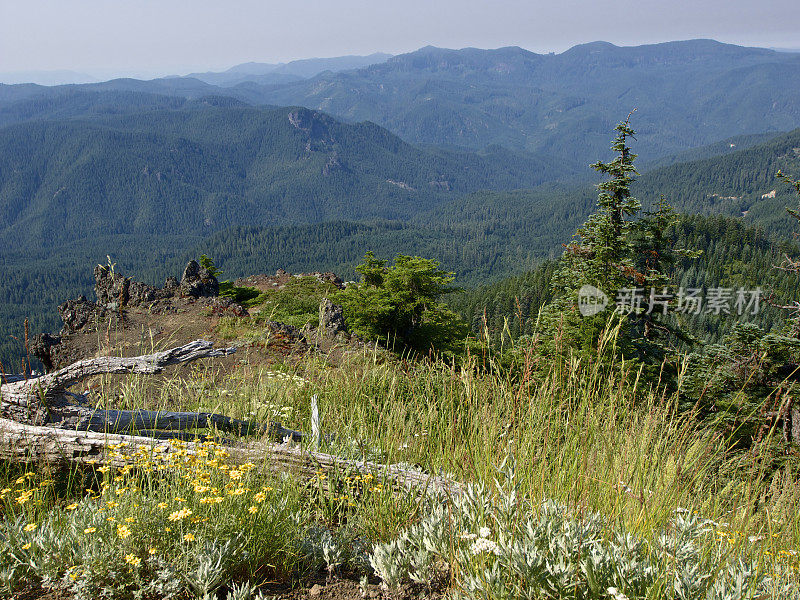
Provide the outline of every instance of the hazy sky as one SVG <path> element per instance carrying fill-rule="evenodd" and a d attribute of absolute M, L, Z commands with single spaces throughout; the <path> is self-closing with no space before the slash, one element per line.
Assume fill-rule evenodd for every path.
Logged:
<path fill-rule="evenodd" d="M 0 0 L 0 72 L 65 69 L 102 75 L 135 72 L 161 74 L 224 69 L 243 61 L 276 62 L 302 58 L 383 52 L 398 53 L 429 45 L 457 48 L 472 46 L 484 48 L 517 45 L 537 52 L 562 51 L 578 43 L 600 40 L 626 45 L 703 37 L 745 45 L 800 48 L 800 0 L 625 0 L 619 1 L 557 0 L 280 0 L 134 0 Z"/>

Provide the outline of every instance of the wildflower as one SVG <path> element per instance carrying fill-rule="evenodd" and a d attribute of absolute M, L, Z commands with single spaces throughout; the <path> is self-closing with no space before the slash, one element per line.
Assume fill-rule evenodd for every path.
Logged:
<path fill-rule="evenodd" d="M 118 525 L 117 530 L 117 534 L 119 538 L 124 539 L 130 536 L 131 534 L 131 530 L 125 525 Z"/>
<path fill-rule="evenodd" d="M 125 555 L 125 562 L 133 566 L 137 566 L 141 563 L 141 559 L 137 556 L 133 554 L 129 554 Z"/>
<path fill-rule="evenodd" d="M 608 587 L 607 592 L 616 600 L 629 600 L 627 596 L 614 587 Z"/>
<path fill-rule="evenodd" d="M 104 466 L 99 467 L 97 470 L 101 473 L 105 474 L 109 472 L 110 471 L 110 467 L 104 465 Z"/>
<path fill-rule="evenodd" d="M 149 555 L 154 555 L 157 553 L 157 549 L 153 547 L 150 547 L 148 551 Z"/>
<path fill-rule="evenodd" d="M 160 509 L 165 509 L 168 507 L 168 503 L 166 502 L 161 502 L 157 504 L 157 507 Z"/>
<path fill-rule="evenodd" d="M 37 524 L 33 523 L 32 523 L 25 525 L 24 530 L 25 532 L 29 532 L 33 531 L 37 528 Z"/>
<path fill-rule="evenodd" d="M 262 502 L 266 499 L 266 495 L 262 492 L 260 492 L 254 495 L 254 499 L 257 503 L 261 503 Z"/>
<path fill-rule="evenodd" d="M 241 470 L 231 470 L 229 473 L 230 478 L 233 480 L 237 480 L 241 478 L 242 474 Z"/>
<path fill-rule="evenodd" d="M 479 531 L 479 534 L 481 538 L 488 538 L 491 533 L 490 529 L 486 527 L 482 527 Z"/>
<path fill-rule="evenodd" d="M 471 548 L 471 552 L 475 555 L 480 554 L 484 552 L 490 552 L 496 555 L 500 555 L 500 550 L 499 546 L 496 542 L 483 538 L 479 538 L 472 544 Z"/>
<path fill-rule="evenodd" d="M 85 534 L 90 534 L 96 532 L 96 528 L 94 527 L 88 527 L 90 528 L 85 528 L 84 531 Z"/>
<path fill-rule="evenodd" d="M 195 536 L 191 533 L 187 533 L 187 534 L 183 536 L 183 538 L 185 541 L 190 542 L 195 540 Z"/>
<path fill-rule="evenodd" d="M 248 512 L 250 512 L 250 514 L 255 514 L 258 510 L 258 508 L 254 505 L 249 507 Z"/>
<path fill-rule="evenodd" d="M 27 479 L 32 478 L 35 476 L 33 472 L 28 472 L 16 479 L 15 483 L 16 485 L 20 485 L 24 483 Z"/>
<path fill-rule="evenodd" d="M 246 488 L 236 488 L 238 489 L 228 491 L 230 492 L 227 493 L 232 496 L 236 496 L 244 494 L 247 490 Z"/>
<path fill-rule="evenodd" d="M 186 508 L 176 511 L 170 514 L 168 518 L 171 521 L 175 522 L 185 518 L 191 515 L 192 513 L 191 509 Z"/>
<path fill-rule="evenodd" d="M 31 498 L 33 494 L 33 490 L 29 490 L 22 493 L 16 498 L 16 502 L 21 505 L 24 505 Z"/>
<path fill-rule="evenodd" d="M 135 520 L 134 518 L 130 517 L 126 518 L 125 517 L 125 522 L 129 523 L 133 523 Z"/>
<path fill-rule="evenodd" d="M 73 503 L 67 506 L 66 505 L 66 510 L 72 511 L 78 508 L 78 503 Z"/>

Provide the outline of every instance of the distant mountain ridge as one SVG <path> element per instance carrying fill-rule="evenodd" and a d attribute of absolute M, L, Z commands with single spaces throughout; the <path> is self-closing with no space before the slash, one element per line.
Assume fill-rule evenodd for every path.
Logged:
<path fill-rule="evenodd" d="M 253 62 L 239 64 L 221 72 L 190 73 L 186 77 L 200 80 L 210 84 L 229 87 L 248 82 L 271 85 L 311 78 L 325 71 L 335 72 L 361 68 L 385 61 L 393 55 L 382 53 L 374 53 L 366 56 L 351 55 L 327 58 L 313 58 L 296 60 L 291 62 L 274 64 Z"/>
<path fill-rule="evenodd" d="M 608 147 L 608 131 L 634 108 L 639 153 L 646 162 L 735 136 L 787 131 L 800 125 L 800 54 L 737 46 L 708 40 L 691 40 L 622 48 L 606 42 L 583 43 L 560 54 L 538 54 L 516 47 L 487 50 L 471 48 L 456 50 L 428 47 L 355 70 L 319 73 L 310 79 L 287 81 L 303 75 L 274 70 L 228 86 L 214 85 L 193 77 L 169 78 L 146 81 L 123 79 L 95 84 L 47 88 L 28 85 L 0 86 L 0 108 L 34 96 L 58 95 L 74 91 L 135 91 L 197 99 L 209 96 L 229 96 L 253 105 L 302 106 L 322 111 L 349 122 L 373 121 L 409 142 L 478 150 L 493 144 L 559 157 L 573 167 L 590 162 Z M 244 65 L 231 74 L 238 77 L 257 67 Z M 317 70 L 322 64 L 298 61 Z"/>

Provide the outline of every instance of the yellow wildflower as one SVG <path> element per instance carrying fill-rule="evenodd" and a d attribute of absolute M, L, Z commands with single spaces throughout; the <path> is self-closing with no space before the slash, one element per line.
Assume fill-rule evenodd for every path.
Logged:
<path fill-rule="evenodd" d="M 27 543 L 20 548 L 23 550 L 28 550 L 31 548 L 31 544 L 29 543 Z"/>
<path fill-rule="evenodd" d="M 126 555 L 125 556 L 125 561 L 133 566 L 137 566 L 141 563 L 141 559 L 137 556 L 133 554 L 128 554 Z"/>
<path fill-rule="evenodd" d="M 96 532 L 96 528 L 94 527 L 88 527 L 90 528 L 85 528 L 84 531 L 85 534 L 88 534 Z"/>
<path fill-rule="evenodd" d="M 29 490 L 22 493 L 16 498 L 16 502 L 21 505 L 24 505 L 31 498 L 33 494 L 33 490 Z"/>
<path fill-rule="evenodd" d="M 119 538 L 124 539 L 130 536 L 131 534 L 131 530 L 125 525 L 118 525 L 117 530 L 117 534 Z"/>
<path fill-rule="evenodd" d="M 191 509 L 185 508 L 178 511 L 176 511 L 170 514 L 168 518 L 171 521 L 178 521 L 191 515 L 192 513 Z"/>
<path fill-rule="evenodd" d="M 24 530 L 26 532 L 30 532 L 36 529 L 38 524 L 32 523 L 25 525 Z"/>
<path fill-rule="evenodd" d="M 254 505 L 249 507 L 248 512 L 252 513 L 250 514 L 255 514 L 258 510 L 258 508 Z"/>
<path fill-rule="evenodd" d="M 67 506 L 66 505 L 66 510 L 70 510 L 71 511 L 77 509 L 78 505 L 78 503 L 73 503 Z"/>
<path fill-rule="evenodd" d="M 195 536 L 191 533 L 187 533 L 187 534 L 183 536 L 183 538 L 185 541 L 190 542 L 195 540 Z"/>

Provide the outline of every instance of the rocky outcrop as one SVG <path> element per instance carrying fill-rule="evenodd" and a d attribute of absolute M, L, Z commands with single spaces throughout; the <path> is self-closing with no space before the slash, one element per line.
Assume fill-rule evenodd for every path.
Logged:
<path fill-rule="evenodd" d="M 177 289 L 179 295 L 183 297 L 192 297 L 196 298 L 205 297 L 213 297 L 219 295 L 219 283 L 215 276 L 196 261 L 192 260 L 187 264 Z"/>
<path fill-rule="evenodd" d="M 81 330 L 88 324 L 94 324 L 98 318 L 102 318 L 106 312 L 104 307 L 88 300 L 82 295 L 76 299 L 67 301 L 58 306 L 57 310 L 63 323 L 61 334 L 63 336 Z"/>
<path fill-rule="evenodd" d="M 98 305 L 111 310 L 117 310 L 124 306 L 137 306 L 148 305 L 158 300 L 171 297 L 174 293 L 174 288 L 167 288 L 170 283 L 170 279 L 162 290 L 114 272 L 107 266 L 99 265 L 94 268 L 95 284 L 95 290 Z"/>
<path fill-rule="evenodd" d="M 344 317 L 342 306 L 334 304 L 327 298 L 323 298 L 320 304 L 319 311 L 319 323 L 318 332 L 323 335 L 330 336 L 334 336 L 341 332 L 347 332 L 347 328 Z"/>
<path fill-rule="evenodd" d="M 46 370 L 49 371 L 53 369 L 53 358 L 51 355 L 51 348 L 61 343 L 61 336 L 52 336 L 50 333 L 42 333 L 33 337 L 30 346 L 31 354 L 41 361 Z"/>

